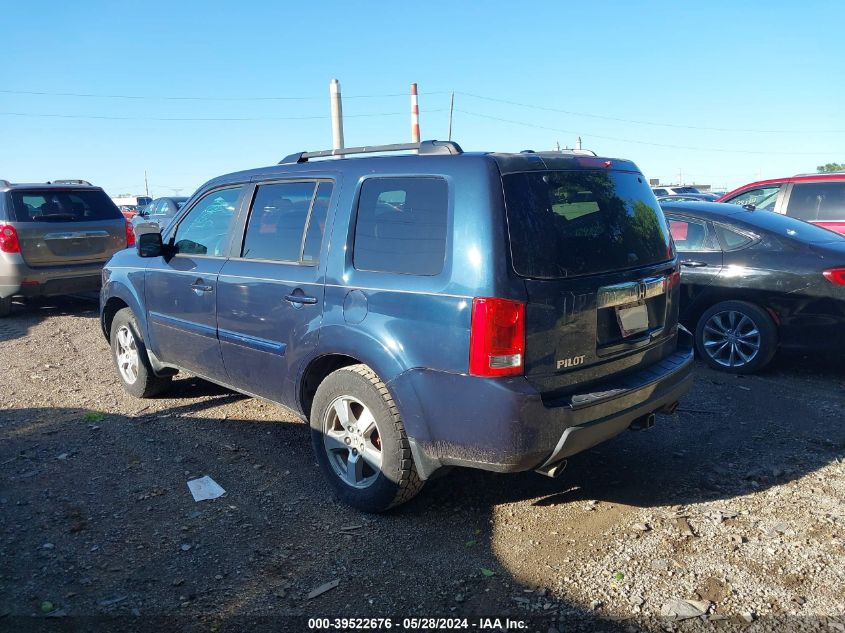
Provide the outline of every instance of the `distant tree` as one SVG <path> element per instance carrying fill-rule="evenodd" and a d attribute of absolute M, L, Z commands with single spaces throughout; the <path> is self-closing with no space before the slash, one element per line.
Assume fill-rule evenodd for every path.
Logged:
<path fill-rule="evenodd" d="M 828 164 L 817 166 L 817 173 L 828 173 L 840 171 L 845 171 L 845 163 L 842 164 L 838 163 L 826 163 Z"/>

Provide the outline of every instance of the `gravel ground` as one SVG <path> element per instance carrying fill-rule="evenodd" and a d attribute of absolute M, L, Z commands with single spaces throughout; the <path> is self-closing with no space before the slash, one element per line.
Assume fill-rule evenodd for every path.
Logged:
<path fill-rule="evenodd" d="M 177 378 L 168 397 L 140 402 L 122 392 L 99 328 L 95 303 L 78 297 L 15 307 L 13 316 L 0 322 L 0 630 L 24 630 L 58 622 L 160 630 L 306 630 L 304 617 L 470 617 L 470 627 L 482 616 L 519 619 L 536 631 L 789 630 L 845 631 L 845 369 L 838 360 L 784 356 L 764 375 L 740 378 L 697 367 L 696 387 L 673 416 L 660 416 L 654 430 L 624 435 L 574 459 L 557 481 L 531 473 L 508 476 L 458 469 L 428 484 L 418 498 L 387 516 L 365 516 L 336 502 L 312 459 L 307 427 L 286 411 L 185 375 Z M 185 482 L 209 474 L 228 491 L 221 499 L 194 503 Z M 337 580 L 337 585 L 314 597 L 315 590 Z"/>

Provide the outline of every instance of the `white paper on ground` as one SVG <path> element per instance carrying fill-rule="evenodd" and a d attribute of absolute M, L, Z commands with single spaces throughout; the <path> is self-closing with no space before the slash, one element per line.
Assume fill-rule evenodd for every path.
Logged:
<path fill-rule="evenodd" d="M 200 478 L 188 481 L 187 485 L 196 502 L 213 499 L 217 498 L 225 494 L 225 490 L 210 477 L 206 475 Z"/>

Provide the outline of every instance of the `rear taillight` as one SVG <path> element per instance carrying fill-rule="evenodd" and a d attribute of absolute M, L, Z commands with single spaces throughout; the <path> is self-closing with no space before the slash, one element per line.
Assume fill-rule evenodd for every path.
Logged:
<path fill-rule="evenodd" d="M 667 277 L 667 282 L 670 289 L 680 284 L 681 274 L 679 270 L 675 270 Z"/>
<path fill-rule="evenodd" d="M 823 271 L 824 277 L 833 284 L 838 285 L 845 286 L 845 268 L 836 268 Z"/>
<path fill-rule="evenodd" d="M 20 253 L 20 246 L 17 231 L 13 226 L 0 224 L 0 252 L 11 253 Z"/>
<path fill-rule="evenodd" d="M 135 245 L 135 238 L 134 229 L 132 223 L 128 221 L 125 221 L 126 239 L 126 244 L 127 248 Z"/>
<path fill-rule="evenodd" d="M 523 373 L 524 363 L 525 335 L 525 305 L 519 302 L 495 298 L 473 298 L 470 339 L 469 373 L 478 376 L 496 376 L 517 375 Z"/>

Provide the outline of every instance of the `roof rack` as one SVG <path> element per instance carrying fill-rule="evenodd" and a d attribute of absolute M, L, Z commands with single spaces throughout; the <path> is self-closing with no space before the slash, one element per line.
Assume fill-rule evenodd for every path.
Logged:
<path fill-rule="evenodd" d="M 814 176 L 818 176 L 822 177 L 826 175 L 835 174 L 833 175 L 840 174 L 845 174 L 845 170 L 837 170 L 839 171 L 828 172 L 802 173 L 796 174 L 792 177 Z"/>
<path fill-rule="evenodd" d="M 11 187 L 12 183 L 9 181 L 4 179 L 0 179 L 0 187 Z"/>
<path fill-rule="evenodd" d="M 45 184 L 53 184 L 76 185 L 81 185 L 92 186 L 91 183 L 85 180 L 77 179 L 61 179 L 57 180 L 49 181 Z"/>
<path fill-rule="evenodd" d="M 453 155 L 462 154 L 463 150 L 457 143 L 449 141 L 428 140 L 417 143 L 411 143 L 365 146 L 309 152 L 301 152 L 288 155 L 277 164 L 305 163 L 312 158 L 318 158 L 336 156 L 343 156 L 359 154 L 388 152 L 409 151 L 417 150 L 419 155 Z"/>

